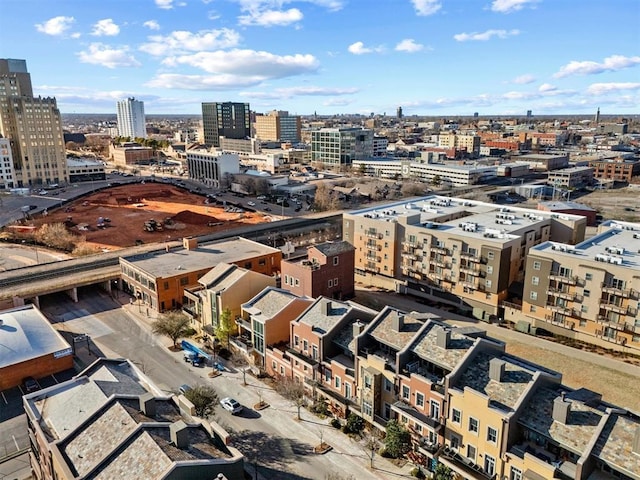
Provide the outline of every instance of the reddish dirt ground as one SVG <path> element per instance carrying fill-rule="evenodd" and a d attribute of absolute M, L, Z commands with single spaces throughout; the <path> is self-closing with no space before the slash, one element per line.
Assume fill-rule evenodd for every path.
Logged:
<path fill-rule="evenodd" d="M 270 222 L 270 217 L 251 212 L 237 213 L 225 212 L 222 207 L 204 204 L 204 197 L 172 185 L 157 183 L 146 183 L 116 186 L 82 198 L 54 211 L 50 211 L 46 217 L 38 218 L 34 222 L 37 226 L 47 223 L 67 223 L 68 229 L 86 238 L 87 242 L 100 248 L 125 247 L 135 245 L 136 240 L 142 240 L 145 244 L 170 240 L 177 240 L 183 237 L 205 234 L 251 224 Z M 162 231 L 145 232 L 145 222 L 153 220 L 162 225 Z M 97 227 L 99 217 L 110 219 L 103 228 Z M 88 230 L 82 229 L 83 223 Z"/>

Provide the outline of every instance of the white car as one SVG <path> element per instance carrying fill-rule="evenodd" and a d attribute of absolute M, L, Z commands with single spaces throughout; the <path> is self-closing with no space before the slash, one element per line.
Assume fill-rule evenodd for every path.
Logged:
<path fill-rule="evenodd" d="M 243 409 L 242 405 L 234 399 L 229 397 L 227 397 L 220 400 L 221 406 L 226 410 L 230 412 L 234 415 L 240 413 Z"/>
<path fill-rule="evenodd" d="M 253 207 L 256 205 L 255 202 L 251 201 L 250 200 L 247 204 L 248 206 Z"/>

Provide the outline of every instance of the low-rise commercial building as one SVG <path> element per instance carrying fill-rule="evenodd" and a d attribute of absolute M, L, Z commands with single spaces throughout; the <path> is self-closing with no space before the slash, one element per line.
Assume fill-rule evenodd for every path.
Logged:
<path fill-rule="evenodd" d="M 73 368 L 73 353 L 72 348 L 58 332 L 52 326 L 49 321 L 35 306 L 31 304 L 11 309 L 0 311 L 0 391 L 20 385 L 26 377 L 32 377 L 36 379 L 61 372 L 68 369 Z"/>
<path fill-rule="evenodd" d="M 591 185 L 593 183 L 594 171 L 592 167 L 578 166 L 576 167 L 566 168 L 550 171 L 547 176 L 547 182 L 552 185 L 568 189 L 576 189 Z"/>
<path fill-rule="evenodd" d="M 610 159 L 606 160 L 600 160 L 590 161 L 589 165 L 594 171 L 593 175 L 597 179 L 605 179 L 629 183 L 633 177 L 640 175 L 640 160 L 627 159 L 613 160 Z"/>
<path fill-rule="evenodd" d="M 541 154 L 526 154 L 516 157 L 517 162 L 525 162 L 529 163 L 532 170 L 543 171 L 550 171 L 565 168 L 569 166 L 569 155 Z"/>
<path fill-rule="evenodd" d="M 240 169 L 240 160 L 238 155 L 234 153 L 223 153 L 219 151 L 208 152 L 202 151 L 187 151 L 187 166 L 190 179 L 199 181 L 209 186 L 219 188 L 223 182 L 226 176 L 239 173 Z"/>
<path fill-rule="evenodd" d="M 85 158 L 81 159 L 67 158 L 67 166 L 69 177 L 69 182 L 73 183 L 91 181 L 102 181 L 106 180 L 105 166 L 104 163 L 93 159 L 87 159 Z"/>
<path fill-rule="evenodd" d="M 155 253 L 142 258 L 132 257 L 120 258 L 123 290 L 137 298 L 140 305 L 158 312 L 180 308 L 189 301 L 185 296 L 185 290 L 199 286 L 198 280 L 220 263 L 230 263 L 269 276 L 274 276 L 279 273 L 282 254 L 280 250 L 244 238 L 238 237 L 234 239 L 199 245 L 196 238 L 184 238 L 184 249 Z"/>
<path fill-rule="evenodd" d="M 126 143 L 121 145 L 109 144 L 109 157 L 112 163 L 119 166 L 123 166 L 134 165 L 140 163 L 147 163 L 155 157 L 155 151 L 151 148 L 142 146 L 136 143 Z"/>

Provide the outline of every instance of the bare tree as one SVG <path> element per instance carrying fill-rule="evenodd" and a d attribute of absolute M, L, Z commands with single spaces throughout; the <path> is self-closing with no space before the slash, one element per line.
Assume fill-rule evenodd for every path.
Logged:
<path fill-rule="evenodd" d="M 275 388 L 276 392 L 287 399 L 293 402 L 297 408 L 297 419 L 301 420 L 301 407 L 305 405 L 306 401 L 304 385 L 301 382 L 285 376 L 281 376 L 276 378 Z"/>
<path fill-rule="evenodd" d="M 169 337 L 173 342 L 173 346 L 177 348 L 177 340 L 181 337 L 185 336 L 190 330 L 189 319 L 185 314 L 177 310 L 174 310 L 163 313 L 160 318 L 152 323 L 152 329 L 153 333 Z"/>
<path fill-rule="evenodd" d="M 231 361 L 235 367 L 241 368 L 243 375 L 243 385 L 247 385 L 246 377 L 246 373 L 249 365 L 247 358 L 240 352 L 237 351 L 232 354 Z"/>

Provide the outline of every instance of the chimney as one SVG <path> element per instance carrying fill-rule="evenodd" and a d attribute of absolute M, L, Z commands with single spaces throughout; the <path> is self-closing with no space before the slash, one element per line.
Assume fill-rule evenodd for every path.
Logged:
<path fill-rule="evenodd" d="M 451 336 L 451 330 L 441 327 L 437 330 L 436 337 L 436 345 L 441 348 L 447 349 L 449 345 Z"/>
<path fill-rule="evenodd" d="M 326 300 L 323 305 L 323 314 L 327 316 L 331 315 L 332 309 L 332 303 L 330 300 Z"/>
<path fill-rule="evenodd" d="M 632 452 L 638 455 L 640 455 L 640 426 L 636 426 L 636 428 L 634 438 L 632 445 Z"/>
<path fill-rule="evenodd" d="M 178 420 L 180 421 L 175 422 L 170 425 L 170 437 L 171 441 L 176 447 L 180 449 L 184 449 L 188 446 L 189 442 L 189 428 L 183 420 Z"/>
<path fill-rule="evenodd" d="M 352 326 L 353 330 L 353 336 L 354 338 L 358 336 L 363 332 L 365 325 L 364 323 L 359 320 L 355 321 Z"/>
<path fill-rule="evenodd" d="M 571 409 L 571 403 L 565 399 L 565 392 L 562 392 L 560 396 L 555 398 L 553 405 L 552 417 L 554 421 L 557 421 L 563 424 L 568 424 L 569 417 Z"/>
<path fill-rule="evenodd" d="M 491 358 L 489 366 L 489 378 L 494 381 L 501 382 L 504 374 L 505 368 L 505 364 L 504 360 L 497 358 Z"/>
<path fill-rule="evenodd" d="M 183 247 L 187 250 L 193 250 L 197 249 L 198 245 L 198 241 L 197 237 L 186 237 L 184 238 L 183 239 Z"/>
<path fill-rule="evenodd" d="M 139 397 L 139 407 L 141 412 L 148 417 L 155 417 L 156 413 L 156 402 L 155 398 L 152 393 L 148 392 Z"/>
<path fill-rule="evenodd" d="M 392 322 L 392 329 L 397 332 L 401 331 L 404 325 L 404 314 L 398 313 L 393 317 Z"/>

